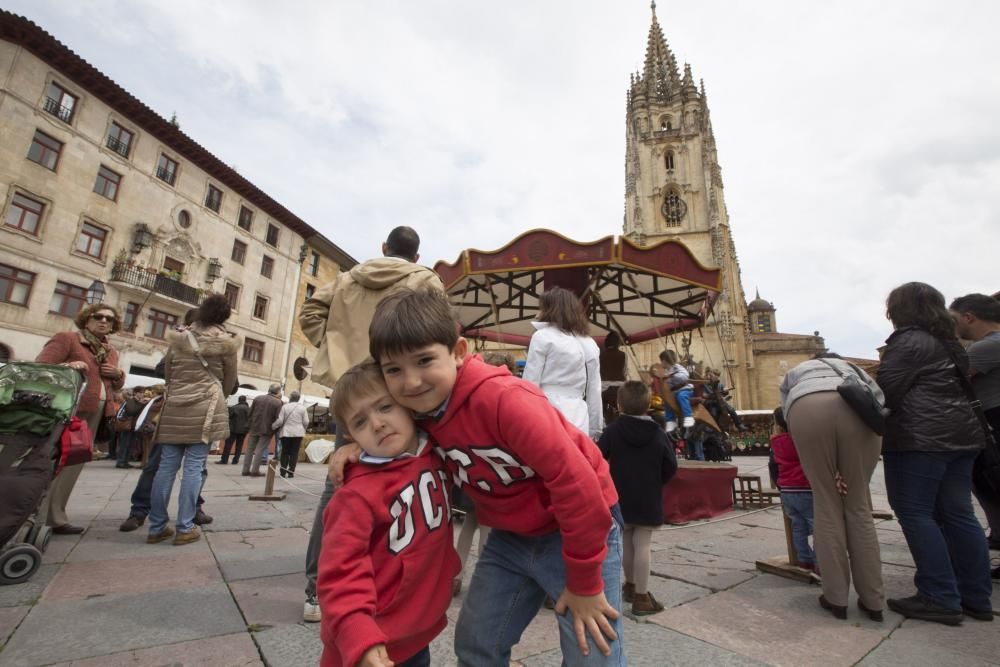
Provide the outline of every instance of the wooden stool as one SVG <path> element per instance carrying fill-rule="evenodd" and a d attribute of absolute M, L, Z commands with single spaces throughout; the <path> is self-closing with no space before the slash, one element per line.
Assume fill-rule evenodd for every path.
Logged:
<path fill-rule="evenodd" d="M 739 474 L 733 481 L 733 490 L 734 506 L 738 502 L 742 509 L 747 509 L 751 505 L 762 505 L 764 502 L 760 476 Z M 771 504 L 769 499 L 768 504 Z"/>

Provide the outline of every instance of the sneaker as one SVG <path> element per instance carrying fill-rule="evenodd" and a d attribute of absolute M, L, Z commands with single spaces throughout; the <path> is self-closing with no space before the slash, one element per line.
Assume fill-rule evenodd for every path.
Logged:
<path fill-rule="evenodd" d="M 129 516 L 119 527 L 120 532 L 131 532 L 136 530 L 143 525 L 145 521 L 145 517 L 133 516 Z"/>
<path fill-rule="evenodd" d="M 963 620 L 963 614 L 961 610 L 952 610 L 924 599 L 918 595 L 900 599 L 890 599 L 886 601 L 890 609 L 906 617 L 954 626 L 961 624 Z"/>
<path fill-rule="evenodd" d="M 685 428 L 692 428 L 695 424 L 695 419 L 691 416 L 685 416 L 682 421 L 682 426 Z"/>
<path fill-rule="evenodd" d="M 308 596 L 305 602 L 303 613 L 303 620 L 306 622 L 314 623 L 322 621 L 322 614 L 318 601 L 315 596 Z"/>
<path fill-rule="evenodd" d="M 622 593 L 623 601 L 629 603 L 634 602 L 635 592 L 635 584 L 630 582 L 626 582 L 623 586 Z"/>
<path fill-rule="evenodd" d="M 199 508 L 196 512 L 196 514 L 193 520 L 193 523 L 200 526 L 210 524 L 213 522 L 213 516 L 208 515 Z"/>
<path fill-rule="evenodd" d="M 666 431 L 668 432 L 672 432 L 676 430 L 677 428 L 677 422 L 675 421 L 667 421 L 666 424 Z"/>
<path fill-rule="evenodd" d="M 643 616 L 658 613 L 664 610 L 664 606 L 654 599 L 652 593 L 635 593 L 632 605 L 632 613 L 636 616 Z"/>
<path fill-rule="evenodd" d="M 174 538 L 173 544 L 177 546 L 183 545 L 195 542 L 201 539 L 202 534 L 199 528 L 195 527 L 190 532 L 178 532 Z"/>
<path fill-rule="evenodd" d="M 171 538 L 174 534 L 174 530 L 166 526 L 160 533 L 151 533 L 147 536 L 146 541 L 147 544 L 155 544 Z"/>

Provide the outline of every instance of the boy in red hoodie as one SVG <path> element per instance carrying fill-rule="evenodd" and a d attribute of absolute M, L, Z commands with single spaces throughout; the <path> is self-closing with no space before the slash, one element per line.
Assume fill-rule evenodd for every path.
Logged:
<path fill-rule="evenodd" d="M 564 665 L 624 665 L 626 661 L 622 645 L 621 590 L 621 514 L 608 466 L 594 442 L 564 419 L 537 387 L 511 375 L 506 368 L 489 366 L 479 357 L 470 355 L 444 294 L 404 291 L 379 303 L 369 331 L 372 355 L 380 365 L 392 398 L 415 413 L 419 424 L 431 434 L 455 481 L 475 502 L 479 521 L 493 529 L 477 565 L 456 626 L 455 650 L 462 667 L 508 666 L 511 650 L 548 595 L 556 601 Z"/>
<path fill-rule="evenodd" d="M 321 664 L 325 667 L 424 667 L 430 664 L 429 642 L 447 625 L 446 611 L 451 599 L 451 582 L 461 569 L 453 547 L 447 475 L 440 457 L 434 453 L 426 433 L 419 432 L 408 410 L 391 399 L 378 366 L 370 361 L 349 369 L 338 381 L 331 406 L 339 428 L 363 450 L 358 463 L 346 469 L 346 485 L 334 495 L 325 511 L 323 541 L 318 571 L 317 592 L 322 611 L 321 635 L 324 646 Z"/>
<path fill-rule="evenodd" d="M 796 551 L 799 567 L 811 570 L 815 569 L 815 554 L 809 543 L 809 536 L 813 534 L 813 496 L 810 484 L 802 469 L 794 443 L 788 431 L 781 407 L 774 410 L 774 422 L 770 444 L 778 471 L 777 482 L 784 513 L 788 516 L 792 527 L 792 540 Z"/>

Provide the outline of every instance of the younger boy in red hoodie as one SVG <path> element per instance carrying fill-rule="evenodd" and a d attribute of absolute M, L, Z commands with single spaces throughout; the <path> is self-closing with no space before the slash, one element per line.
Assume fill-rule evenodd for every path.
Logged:
<path fill-rule="evenodd" d="M 564 665 L 625 665 L 622 642 L 621 593 L 622 519 L 608 466 L 594 442 L 562 417 L 537 387 L 511 375 L 507 369 L 486 365 L 479 356 L 466 356 L 468 350 L 444 294 L 403 291 L 379 303 L 370 328 L 370 351 L 380 366 L 391 396 L 414 413 L 420 425 L 431 434 L 455 481 L 474 501 L 481 524 L 494 528 L 479 559 L 456 626 L 455 650 L 460 667 L 491 667 L 509 664 L 511 649 L 540 608 L 546 595 L 556 600 Z"/>
<path fill-rule="evenodd" d="M 446 611 L 451 599 L 451 582 L 461 569 L 453 547 L 447 474 L 425 433 L 419 432 L 409 411 L 389 396 L 379 367 L 370 361 L 349 369 L 338 381 L 331 406 L 339 428 L 359 445 L 363 452 L 358 463 L 346 469 L 346 485 L 334 495 L 325 511 L 323 539 L 316 590 L 322 610 L 321 635 L 324 646 L 321 664 L 325 667 L 423 667 L 430 664 L 429 643 L 446 625 Z"/>
<path fill-rule="evenodd" d="M 774 410 L 774 422 L 770 444 L 778 470 L 777 483 L 784 513 L 788 516 L 792 527 L 792 538 L 800 568 L 815 570 L 815 554 L 809 543 L 809 536 L 813 534 L 813 496 L 810 484 L 802 469 L 794 443 L 788 431 L 781 407 Z"/>

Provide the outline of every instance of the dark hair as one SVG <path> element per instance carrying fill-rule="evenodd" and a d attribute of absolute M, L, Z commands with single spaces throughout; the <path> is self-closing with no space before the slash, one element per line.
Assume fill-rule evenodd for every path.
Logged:
<path fill-rule="evenodd" d="M 539 320 L 553 324 L 566 333 L 584 336 L 589 335 L 589 323 L 580 300 L 569 290 L 559 287 L 555 287 L 543 293 L 539 302 L 540 307 Z"/>
<path fill-rule="evenodd" d="M 238 397 L 238 403 L 245 403 L 247 402 L 247 398 L 245 395 L 241 395 L 239 396 Z"/>
<path fill-rule="evenodd" d="M 996 323 L 1000 323 L 1000 301 L 990 296 L 984 294 L 974 293 L 954 299 L 948 309 L 957 313 L 968 313 L 973 315 L 978 319 Z"/>
<path fill-rule="evenodd" d="M 404 353 L 434 344 L 443 344 L 451 351 L 458 341 L 458 325 L 446 296 L 438 291 L 405 289 L 382 300 L 377 306 L 369 328 L 370 354 L 378 363 L 384 355 Z"/>
<path fill-rule="evenodd" d="M 401 257 L 411 261 L 415 261 L 419 252 L 420 239 L 415 230 L 407 226 L 399 226 L 392 230 L 385 241 L 386 249 L 389 255 Z"/>
<path fill-rule="evenodd" d="M 672 350 L 666 349 L 660 352 L 659 357 L 660 361 L 664 364 L 669 364 L 673 365 L 678 363 L 678 356 L 676 352 Z"/>
<path fill-rule="evenodd" d="M 108 310 L 112 312 L 114 316 L 109 333 L 115 333 L 121 330 L 121 318 L 119 312 L 115 307 L 104 304 L 92 304 L 86 306 L 80 310 L 74 318 L 74 323 L 80 330 L 84 330 L 92 315 L 103 310 Z"/>
<path fill-rule="evenodd" d="M 338 432 L 346 434 L 350 433 L 347 421 L 351 403 L 370 396 L 377 391 L 387 391 L 384 379 L 380 368 L 371 358 L 352 367 L 341 376 L 336 383 L 330 405 L 333 416 L 337 424 Z"/>
<path fill-rule="evenodd" d="M 189 326 L 193 324 L 197 320 L 198 316 L 198 308 L 190 308 L 185 312 L 183 319 L 183 323 L 185 326 Z"/>
<path fill-rule="evenodd" d="M 617 348 L 621 346 L 622 342 L 621 336 L 615 331 L 610 331 L 605 338 L 604 343 L 604 347 L 607 349 L 613 349 Z"/>
<path fill-rule="evenodd" d="M 784 415 L 782 407 L 776 407 L 773 413 L 773 418 L 775 423 L 781 428 L 786 431 L 788 430 L 788 426 Z"/>
<path fill-rule="evenodd" d="M 211 294 L 204 299 L 197 310 L 195 316 L 196 321 L 204 325 L 220 325 L 226 322 L 229 318 L 231 314 L 231 308 L 227 299 L 223 294 Z"/>
<path fill-rule="evenodd" d="M 624 414 L 636 416 L 646 414 L 650 406 L 651 395 L 650 388 L 645 384 L 639 381 L 626 381 L 619 389 L 617 398 L 622 411 Z"/>
<path fill-rule="evenodd" d="M 925 283 L 917 282 L 909 282 L 892 290 L 886 299 L 886 314 L 896 329 L 911 326 L 923 329 L 935 337 L 944 340 L 956 340 L 955 323 L 946 309 L 943 295 L 935 288 Z"/>

